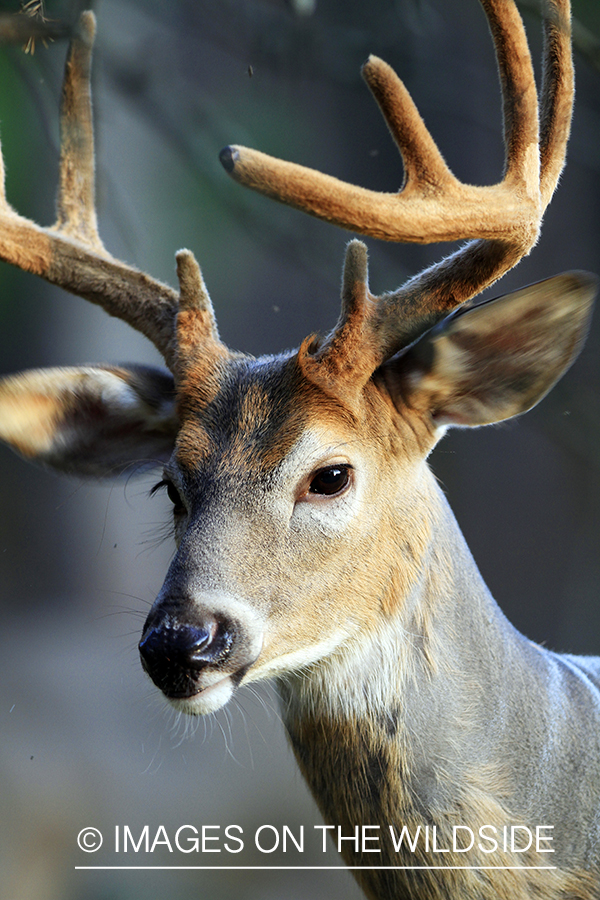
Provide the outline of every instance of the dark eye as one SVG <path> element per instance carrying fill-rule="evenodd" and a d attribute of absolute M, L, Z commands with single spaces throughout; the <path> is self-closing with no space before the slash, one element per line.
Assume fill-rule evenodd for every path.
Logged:
<path fill-rule="evenodd" d="M 173 504 L 175 513 L 181 512 L 185 511 L 185 507 L 179 493 L 175 487 L 171 482 L 167 482 L 166 488 L 167 490 L 167 494 L 169 498 Z"/>
<path fill-rule="evenodd" d="M 185 512 L 185 506 L 178 491 L 171 481 L 164 479 L 153 487 L 150 493 L 152 495 L 159 490 L 166 487 L 167 494 L 174 507 L 174 513 L 177 515 Z"/>
<path fill-rule="evenodd" d="M 310 483 L 309 492 L 316 494 L 329 496 L 340 493 L 348 484 L 350 479 L 350 467 L 340 465 L 327 467 L 322 469 L 317 472 Z"/>

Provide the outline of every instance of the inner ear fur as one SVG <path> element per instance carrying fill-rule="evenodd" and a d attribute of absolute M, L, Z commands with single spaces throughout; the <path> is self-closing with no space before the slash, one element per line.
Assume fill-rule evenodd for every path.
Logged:
<path fill-rule="evenodd" d="M 175 410 L 175 392 L 172 374 L 158 368 L 141 366 L 85 366 L 32 370 L 0 380 L 0 437 L 18 453 L 29 460 L 71 474 L 99 477 L 118 474 L 132 465 L 143 468 L 163 462 L 171 455 L 178 427 Z"/>
<path fill-rule="evenodd" d="M 395 399 L 431 416 L 437 426 L 477 426 L 501 421 L 529 410 L 546 394 L 576 358 L 586 337 L 598 284 L 596 277 L 584 272 L 568 272 L 449 316 L 405 352 L 384 365 L 386 380 Z"/>

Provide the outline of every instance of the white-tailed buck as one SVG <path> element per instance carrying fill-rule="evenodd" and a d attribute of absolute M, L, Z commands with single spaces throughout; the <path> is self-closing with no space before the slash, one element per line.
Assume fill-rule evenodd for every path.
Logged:
<path fill-rule="evenodd" d="M 490 188 L 465 185 L 450 173 L 401 81 L 385 63 L 372 56 L 362 71 L 402 155 L 406 179 L 399 193 L 374 193 L 243 147 L 228 147 L 222 154 L 223 167 L 239 182 L 349 230 L 392 241 L 432 242 L 467 239 L 462 248 L 391 293 L 374 296 L 368 291 L 366 246 L 351 240 L 344 263 L 341 316 L 331 335 L 307 338 L 298 351 L 261 359 L 229 351 L 218 337 L 211 303 L 192 253 L 176 253 L 179 293 L 111 257 L 98 236 L 94 203 L 94 159 L 88 82 L 94 18 L 84 13 L 67 61 L 61 118 L 62 140 L 57 223 L 42 229 L 1 202 L 0 257 L 97 304 L 145 334 L 163 354 L 169 371 L 109 366 L 32 371 L 0 383 L 0 433 L 21 455 L 66 472 L 103 476 L 148 458 L 165 464 L 161 483 L 173 502 L 177 551 L 139 642 L 144 670 L 178 709 L 199 716 L 224 706 L 241 684 L 274 676 L 281 692 L 283 716 L 297 759 L 327 823 L 358 839 L 342 841 L 342 854 L 370 898 L 591 900 L 600 897 L 600 660 L 557 655 L 530 642 L 512 628 L 487 591 L 425 458 L 449 426 L 478 426 L 516 416 L 535 405 L 573 361 L 584 339 L 597 283 L 587 273 L 567 273 L 485 304 L 455 311 L 531 251 L 563 165 L 573 98 L 569 0 L 544 0 L 544 78 L 538 100 L 525 32 L 513 0 L 482 0 L 495 44 L 503 96 L 506 157 L 504 180 Z"/>

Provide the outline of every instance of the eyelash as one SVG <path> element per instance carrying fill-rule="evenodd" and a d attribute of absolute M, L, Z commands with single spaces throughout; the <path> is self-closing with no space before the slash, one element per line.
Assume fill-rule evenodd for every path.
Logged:
<path fill-rule="evenodd" d="M 155 485 L 153 487 L 150 491 L 150 496 L 152 496 L 160 490 L 166 489 L 169 498 L 174 507 L 173 511 L 176 516 L 187 511 L 179 493 L 173 483 L 167 479 L 163 479 Z"/>

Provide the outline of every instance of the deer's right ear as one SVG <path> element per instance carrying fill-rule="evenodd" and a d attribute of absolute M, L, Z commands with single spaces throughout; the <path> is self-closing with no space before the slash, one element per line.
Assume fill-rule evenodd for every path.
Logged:
<path fill-rule="evenodd" d="M 545 395 L 573 362 L 585 340 L 597 286 L 596 277 L 579 271 L 563 274 L 472 308 L 462 310 L 446 318 L 403 354 L 383 366 L 392 395 L 400 395 L 409 406 L 430 415 L 437 426 L 477 426 L 501 421 L 529 410 Z"/>
<path fill-rule="evenodd" d="M 0 438 L 26 459 L 69 473 L 94 476 L 117 475 L 131 465 L 145 467 L 163 462 L 171 455 L 177 430 L 174 383 L 171 375 L 162 369 L 146 367 L 86 367 L 33 370 L 0 380 Z"/>

